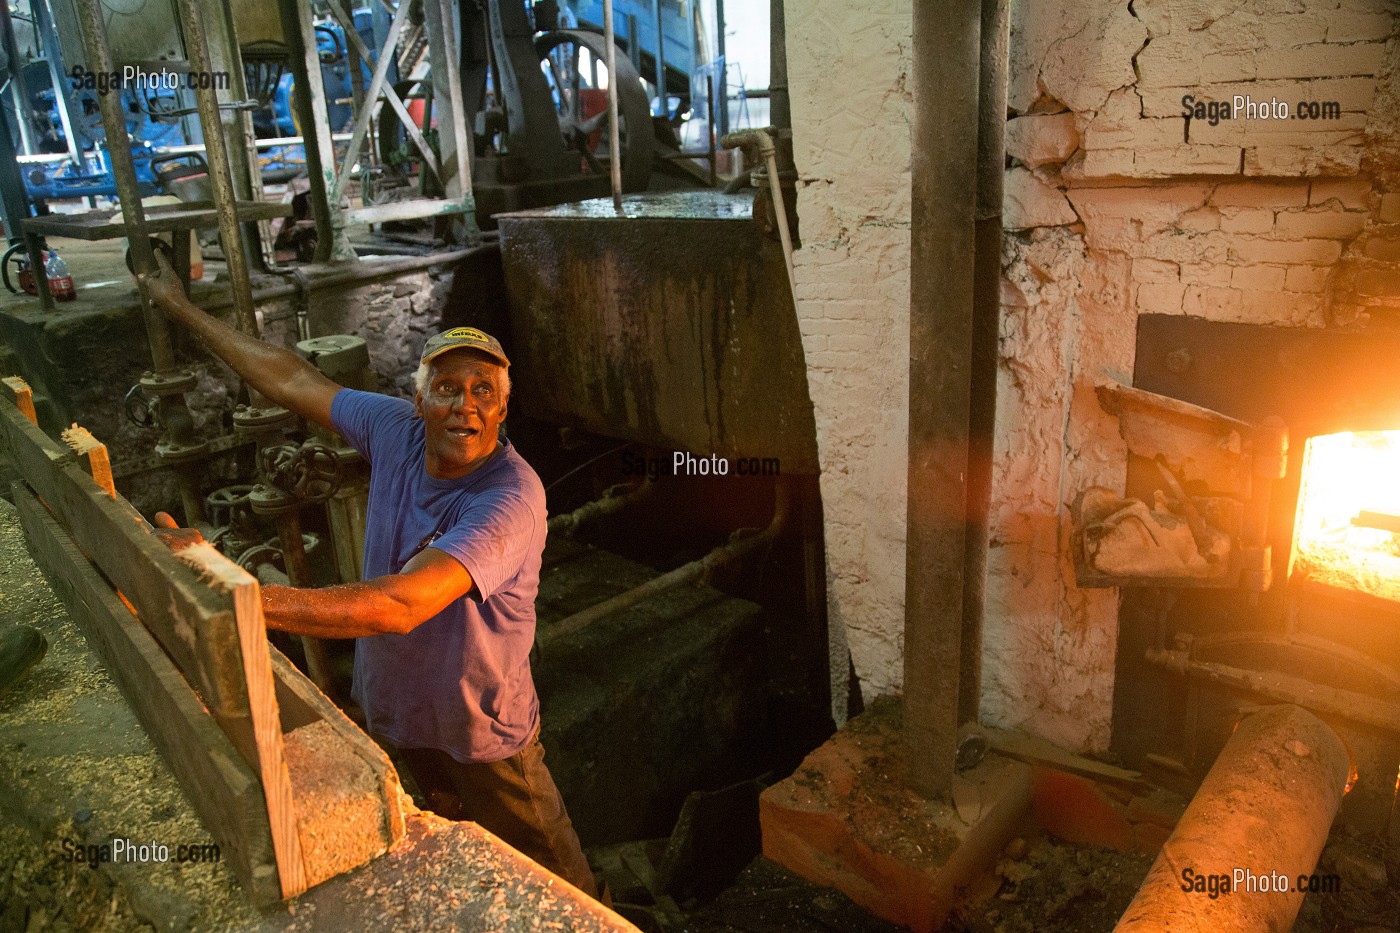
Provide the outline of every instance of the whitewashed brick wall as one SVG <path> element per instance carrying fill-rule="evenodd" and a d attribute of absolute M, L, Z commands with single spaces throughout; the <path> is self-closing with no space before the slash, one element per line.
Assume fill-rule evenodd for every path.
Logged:
<path fill-rule="evenodd" d="M 825 522 L 834 715 L 844 720 L 848 649 L 865 698 L 898 691 L 902 683 L 902 653 L 907 450 L 910 58 L 911 7 L 895 0 L 804 0 L 786 4 L 787 48 L 794 126 L 795 161 L 803 178 L 799 199 L 803 247 L 795 255 L 798 313 L 816 418 Z"/>

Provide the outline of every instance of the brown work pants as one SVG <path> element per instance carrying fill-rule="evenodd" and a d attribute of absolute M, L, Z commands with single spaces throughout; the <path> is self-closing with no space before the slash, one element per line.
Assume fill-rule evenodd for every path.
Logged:
<path fill-rule="evenodd" d="M 537 735 L 518 753 L 500 761 L 464 764 L 437 749 L 397 749 L 427 800 L 429 808 L 448 819 L 474 821 L 524 854 L 593 897 L 598 897 L 597 886 L 558 790 L 544 763 L 544 750 Z"/>

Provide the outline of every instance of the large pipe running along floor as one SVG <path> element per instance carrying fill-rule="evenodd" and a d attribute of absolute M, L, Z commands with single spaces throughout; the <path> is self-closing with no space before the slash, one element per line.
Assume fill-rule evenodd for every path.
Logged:
<path fill-rule="evenodd" d="M 1306 710 L 1292 705 L 1270 706 L 1241 720 L 1149 871 L 1146 880 L 1115 928 L 1115 933 L 1173 930 L 1206 930 L 1219 933 L 1281 933 L 1290 929 L 1303 901 L 1308 877 L 1315 869 L 1339 805 L 1351 781 L 1352 767 L 1348 750 L 1331 728 Z"/>

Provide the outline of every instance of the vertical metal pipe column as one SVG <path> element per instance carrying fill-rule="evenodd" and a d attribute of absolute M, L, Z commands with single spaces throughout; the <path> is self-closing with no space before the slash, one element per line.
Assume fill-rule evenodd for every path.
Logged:
<path fill-rule="evenodd" d="M 1009 26 L 1009 0 L 982 0 L 979 123 L 972 342 L 971 346 L 968 493 L 969 519 L 965 547 L 963 626 L 959 685 L 960 724 L 977 719 L 980 696 L 980 668 L 991 489 L 991 465 L 995 427 L 1000 297 L 1002 220 Z"/>
<path fill-rule="evenodd" d="M 212 192 L 239 331 L 257 337 L 259 330 L 256 319 L 245 246 L 237 217 L 237 210 L 227 146 L 216 90 L 201 85 L 214 83 L 196 81 L 195 95 L 203 134 Z M 212 70 L 208 41 L 197 0 L 177 0 L 177 7 L 183 30 L 187 56 L 193 71 L 208 74 Z M 219 0 L 221 16 L 225 0 Z"/>
<path fill-rule="evenodd" d="M 605 55 L 605 61 L 608 72 L 608 89 L 607 94 L 611 188 L 615 211 L 621 215 L 623 211 L 621 196 L 621 154 L 618 107 L 617 72 L 615 66 L 615 40 L 613 6 L 612 0 L 603 0 Z"/>
<path fill-rule="evenodd" d="M 241 108 L 222 115 L 235 194 L 240 201 L 262 201 L 263 187 L 251 111 Z M 211 64 L 215 71 L 228 72 L 228 95 L 232 100 L 241 101 L 248 99 L 244 66 L 230 3 L 220 4 L 217 14 L 205 20 Z M 263 272 L 273 258 L 271 224 L 268 220 L 241 223 L 246 244 L 259 246 L 249 254 L 250 268 Z"/>
<path fill-rule="evenodd" d="M 278 0 L 285 43 L 288 47 L 293 78 L 293 103 L 296 119 L 301 131 L 308 174 L 309 195 L 317 236 L 314 262 L 323 263 L 330 259 L 335 240 L 335 214 L 340 207 L 329 203 L 328 192 L 334 182 L 334 148 L 320 69 L 319 54 L 311 24 L 310 6 L 294 0 Z"/>
<path fill-rule="evenodd" d="M 105 130 L 114 179 L 128 235 L 130 253 L 138 279 L 144 323 L 157 377 L 178 381 L 170 326 L 164 315 L 151 302 L 139 277 L 157 270 L 148 234 L 120 94 L 98 94 L 98 102 Z M 165 434 L 156 451 L 164 457 L 179 450 L 176 470 L 187 523 L 203 520 L 204 510 L 192 466 L 184 462 L 201 447 L 193 432 L 193 419 L 183 396 L 177 391 L 158 395 L 159 418 Z M 90 71 L 110 74 L 114 68 L 100 0 L 77 0 L 77 9 Z M 42 278 L 44 273 L 39 266 L 35 277 Z"/>
<path fill-rule="evenodd" d="M 956 756 L 967 490 L 970 366 L 974 282 L 974 247 L 981 12 L 976 0 L 944 4 L 913 4 L 913 74 L 914 104 L 911 163 L 909 436 L 904 647 L 904 741 L 908 786 L 928 798 L 950 790 Z"/>

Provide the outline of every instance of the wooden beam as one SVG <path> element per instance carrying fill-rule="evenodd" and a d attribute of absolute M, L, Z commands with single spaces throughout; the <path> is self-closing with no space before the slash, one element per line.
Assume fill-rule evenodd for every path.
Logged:
<path fill-rule="evenodd" d="M 196 570 L 204 581 L 232 598 L 257 757 L 256 765 L 260 774 L 283 898 L 306 891 L 307 883 L 298 836 L 296 813 L 285 757 L 282 731 L 271 667 L 259 586 L 255 578 L 221 554 L 211 545 L 205 543 L 182 549 L 176 554 L 179 560 Z"/>
<path fill-rule="evenodd" d="M 88 431 L 75 423 L 62 433 L 63 440 L 79 457 L 85 458 L 94 482 L 112 498 L 117 498 L 107 447 Z"/>
<path fill-rule="evenodd" d="M 32 388 L 21 377 L 6 377 L 1 381 L 7 390 L 6 396 L 29 421 L 37 425 L 37 416 L 33 398 Z"/>
<path fill-rule="evenodd" d="M 18 481 L 13 488 L 19 517 L 38 564 L 90 644 L 99 655 L 151 739 L 183 787 L 206 828 L 221 847 L 221 858 L 231 866 L 254 901 L 266 904 L 281 899 L 266 808 L 258 777 L 204 707 L 181 675 L 149 633 L 93 567 L 65 529 L 51 515 L 26 484 Z"/>
<path fill-rule="evenodd" d="M 43 434 L 8 402 L 0 398 L 0 432 L 17 471 L 54 513 L 63 516 L 63 525 L 80 548 L 135 607 L 141 619 L 221 722 L 247 721 L 249 709 L 232 600 L 201 584 L 194 571 L 177 560 L 153 534 L 144 517 L 122 498 L 109 498 L 75 461 L 74 454 Z M 245 752 L 252 753 L 252 747 L 233 736 Z"/>

